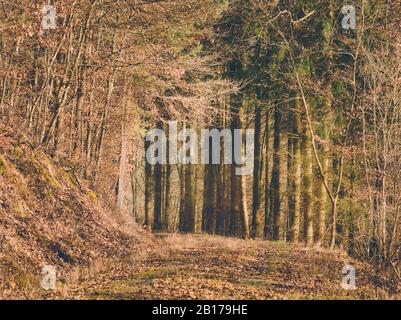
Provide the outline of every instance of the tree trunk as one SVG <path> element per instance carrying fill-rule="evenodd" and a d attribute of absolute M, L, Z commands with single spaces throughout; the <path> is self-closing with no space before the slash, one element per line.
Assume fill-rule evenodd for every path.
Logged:
<path fill-rule="evenodd" d="M 181 224 L 181 232 L 189 233 L 193 233 L 195 230 L 195 222 L 194 187 L 194 169 L 195 169 L 193 164 L 187 164 L 185 171 L 185 192 L 184 209 L 184 213 L 183 217 L 184 219 Z"/>
<path fill-rule="evenodd" d="M 253 183 L 253 196 L 252 219 L 252 238 L 259 238 L 263 237 L 263 232 L 262 217 L 260 196 L 261 188 L 260 177 L 259 179 L 261 168 L 261 111 L 260 106 L 257 106 L 255 116 L 255 131 L 254 154 L 254 160 Z"/>
<path fill-rule="evenodd" d="M 151 166 L 145 158 L 145 215 L 144 224 L 148 226 L 152 226 L 153 224 L 153 212 L 154 190 L 154 183 L 152 166 Z M 145 140 L 145 154 L 151 144 L 151 142 Z"/>
<path fill-rule="evenodd" d="M 303 163 L 304 167 L 304 241 L 308 246 L 313 244 L 313 186 L 312 182 L 313 178 L 313 158 L 312 151 L 311 136 L 310 131 L 306 129 L 304 132 L 304 159 Z"/>
<path fill-rule="evenodd" d="M 322 178 L 319 185 L 319 198 L 316 215 L 317 215 L 316 241 L 317 244 L 323 242 L 324 233 L 325 233 L 327 214 L 327 207 L 328 195 Z M 328 155 L 330 151 L 329 146 L 327 141 L 325 141 L 322 147 L 322 168 L 325 175 L 327 177 L 329 173 L 329 166 L 330 160 Z"/>
<path fill-rule="evenodd" d="M 214 164 L 209 164 L 205 166 L 204 185 L 203 200 L 202 221 L 202 231 L 213 235 L 216 231 L 216 222 L 217 214 L 216 216 L 217 202 L 217 184 L 216 169 Z M 212 151 L 212 147 L 209 150 L 209 163 L 211 163 Z"/>
<path fill-rule="evenodd" d="M 157 231 L 161 231 L 163 228 L 162 214 L 163 206 L 163 164 L 158 162 L 154 166 L 154 173 L 153 177 L 154 179 L 154 213 L 153 230 Z M 157 129 L 162 130 L 164 125 L 159 121 L 157 124 Z"/>
<path fill-rule="evenodd" d="M 294 115 L 294 125 L 293 130 L 294 134 L 293 139 L 293 149 L 294 151 L 293 166 L 293 216 L 291 222 L 290 233 L 290 239 L 295 242 L 299 241 L 300 231 L 300 223 L 301 201 L 301 192 L 302 178 L 301 169 L 302 165 L 301 144 L 302 131 L 301 112 L 301 99 L 296 99 L 295 103 L 296 103 Z"/>
<path fill-rule="evenodd" d="M 179 205 L 178 224 L 178 229 L 180 232 L 184 232 L 185 226 L 185 194 L 186 182 L 185 178 L 186 174 L 186 166 L 182 164 L 179 166 L 180 186 L 180 201 Z"/>
<path fill-rule="evenodd" d="M 171 231 L 170 230 L 170 209 L 171 205 L 170 205 L 172 197 L 171 196 L 171 178 L 172 168 L 170 164 L 166 164 L 165 167 L 165 185 L 164 212 L 163 225 L 163 229 L 167 232 Z M 169 152 L 169 142 L 167 138 L 167 148 L 166 153 L 168 156 Z"/>
<path fill-rule="evenodd" d="M 272 233 L 270 237 L 273 240 L 280 240 L 280 219 L 281 209 L 280 176 L 281 159 L 280 150 L 280 145 L 281 141 L 280 137 L 281 131 L 280 124 L 281 126 L 281 112 L 277 106 L 274 113 L 274 125 L 273 162 L 271 182 L 272 194 L 271 192 L 272 210 Z"/>
<path fill-rule="evenodd" d="M 127 209 L 126 196 L 127 191 L 126 188 L 127 185 L 126 180 L 128 176 L 127 174 L 128 156 L 128 137 L 126 131 L 125 114 L 124 110 L 124 118 L 122 122 L 121 146 L 120 156 L 119 173 L 118 182 L 117 205 L 118 209 Z"/>
<path fill-rule="evenodd" d="M 269 177 L 270 167 L 269 163 L 270 159 L 270 123 L 269 114 L 270 113 L 266 112 L 265 127 L 266 142 L 265 159 L 265 192 L 264 196 L 265 200 L 265 206 L 264 210 L 265 215 L 264 236 L 265 240 L 269 238 L 271 226 L 270 221 L 270 190 Z"/>

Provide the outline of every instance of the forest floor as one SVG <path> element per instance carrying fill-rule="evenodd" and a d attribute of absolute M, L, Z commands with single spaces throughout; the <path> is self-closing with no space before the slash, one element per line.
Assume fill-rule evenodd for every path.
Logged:
<path fill-rule="evenodd" d="M 92 299 L 120 299 L 125 300 L 136 299 L 246 299 L 384 299 L 392 298 L 385 287 L 386 279 L 381 275 L 377 274 L 370 265 L 353 260 L 340 252 L 332 252 L 321 249 L 309 249 L 277 242 L 254 241 L 198 235 L 168 235 L 159 240 L 164 244 L 164 252 L 133 263 L 122 263 L 109 270 L 73 287 L 65 288 L 56 293 L 57 298 Z M 356 290 L 346 290 L 342 288 L 341 283 L 343 277 L 342 270 L 345 264 L 349 264 L 356 268 Z"/>

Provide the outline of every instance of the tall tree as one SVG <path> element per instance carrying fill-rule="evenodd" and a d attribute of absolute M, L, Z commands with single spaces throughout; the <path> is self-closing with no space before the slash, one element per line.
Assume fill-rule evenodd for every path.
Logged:
<path fill-rule="evenodd" d="M 280 225 L 281 203 L 281 192 L 280 194 L 281 178 L 280 174 L 281 172 L 281 153 L 280 149 L 281 139 L 280 135 L 281 133 L 281 124 L 282 114 L 280 108 L 276 107 L 274 111 L 274 130 L 273 153 L 273 161 L 271 181 L 270 185 L 272 190 L 271 195 L 271 208 L 272 206 L 271 219 L 272 231 L 270 235 L 270 239 L 275 240 L 279 240 L 280 236 Z"/>
<path fill-rule="evenodd" d="M 262 211 L 261 204 L 261 186 L 260 175 L 262 163 L 261 162 L 261 109 L 258 104 L 255 111 L 255 121 L 254 119 L 255 128 L 254 156 L 253 184 L 253 195 L 252 218 L 252 238 L 259 238 L 263 237 Z"/>

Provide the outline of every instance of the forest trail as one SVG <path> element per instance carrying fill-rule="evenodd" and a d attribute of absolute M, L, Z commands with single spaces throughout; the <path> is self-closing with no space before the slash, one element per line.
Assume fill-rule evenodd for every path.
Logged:
<path fill-rule="evenodd" d="M 197 235 L 169 235 L 159 241 L 165 242 L 165 252 L 137 263 L 116 265 L 106 273 L 100 274 L 93 279 L 65 292 L 63 297 L 83 299 L 121 299 L 125 300 L 152 299 L 283 299 L 370 299 L 383 298 L 383 278 L 375 273 L 370 265 L 351 260 L 346 256 L 339 253 L 293 246 L 278 242 L 256 241 Z M 344 290 L 341 285 L 343 266 L 348 263 L 355 267 L 357 273 L 356 290 Z"/>

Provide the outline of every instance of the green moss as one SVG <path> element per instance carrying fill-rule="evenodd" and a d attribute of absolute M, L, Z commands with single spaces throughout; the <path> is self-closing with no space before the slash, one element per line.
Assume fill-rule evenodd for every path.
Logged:
<path fill-rule="evenodd" d="M 12 205 L 12 212 L 17 215 L 21 217 L 26 217 L 27 215 L 27 207 L 24 201 L 20 200 L 15 202 Z"/>
<path fill-rule="evenodd" d="M 31 196 L 30 191 L 25 180 L 23 175 L 16 169 L 14 164 L 11 162 L 6 162 L 6 161 L 1 155 L 0 157 L 0 175 L 2 175 L 7 179 L 8 183 L 12 185 L 20 197 L 21 196 L 24 200 L 28 200 Z"/>
<path fill-rule="evenodd" d="M 174 268 L 166 267 L 162 267 L 158 268 L 150 268 L 141 272 L 136 273 L 132 275 L 131 280 L 134 282 L 139 281 L 143 281 L 147 282 L 160 277 L 165 277 L 175 273 L 175 272 Z"/>
<path fill-rule="evenodd" d="M 20 272 L 22 273 L 17 274 L 14 278 L 17 285 L 18 286 L 22 288 L 28 288 L 30 289 L 35 287 L 39 284 L 37 279 L 33 276 L 29 274 Z"/>
<path fill-rule="evenodd" d="M 167 278 L 170 276 L 177 276 L 180 270 L 169 267 L 161 267 L 159 268 L 150 268 L 141 272 L 133 274 L 128 278 L 124 280 L 115 281 L 110 284 L 108 288 L 102 290 L 98 290 L 92 293 L 88 290 L 89 297 L 92 299 L 120 299 L 122 300 L 131 299 L 137 295 L 143 287 L 141 286 L 151 285 L 155 279 Z"/>
<path fill-rule="evenodd" d="M 0 175 L 3 175 L 5 171 L 5 162 L 4 158 L 0 155 Z"/>
<path fill-rule="evenodd" d="M 52 169 L 51 165 L 47 163 L 45 158 L 41 158 L 43 159 L 34 159 L 33 162 L 35 166 L 40 173 L 41 179 L 48 183 L 51 186 L 55 188 L 59 188 L 62 186 L 61 185 L 55 176 Z"/>
<path fill-rule="evenodd" d="M 297 67 L 298 72 L 301 77 L 306 77 L 310 75 L 311 69 L 310 59 L 309 56 L 305 55 L 307 56 L 303 56 Z"/>
<path fill-rule="evenodd" d="M 49 182 L 51 186 L 58 188 L 61 187 L 60 183 L 58 181 L 50 172 L 46 171 L 43 173 L 43 177 Z"/>
<path fill-rule="evenodd" d="M 287 52 L 287 46 L 283 45 L 282 45 L 278 51 L 274 53 L 270 62 L 269 71 L 272 73 L 276 72 L 280 65 L 284 60 L 286 56 Z"/>
<path fill-rule="evenodd" d="M 346 85 L 344 81 L 338 80 L 339 81 L 334 81 L 332 84 L 332 90 L 333 94 L 335 97 L 339 97 L 345 95 L 347 91 Z"/>
<path fill-rule="evenodd" d="M 91 191 L 87 193 L 88 197 L 92 200 L 95 201 L 97 198 L 96 194 L 93 192 Z"/>
<path fill-rule="evenodd" d="M 13 283 L 20 289 L 29 289 L 38 288 L 40 283 L 38 278 L 31 274 L 21 269 L 18 263 L 13 260 L 9 259 L 5 259 L 0 261 L 0 265 L 4 266 L 5 275 L 9 282 Z M 0 267 L 0 271 L 2 271 Z"/>
<path fill-rule="evenodd" d="M 23 149 L 21 147 L 17 146 L 18 147 L 15 147 L 14 151 L 14 155 L 17 157 L 21 157 L 23 154 Z"/>

